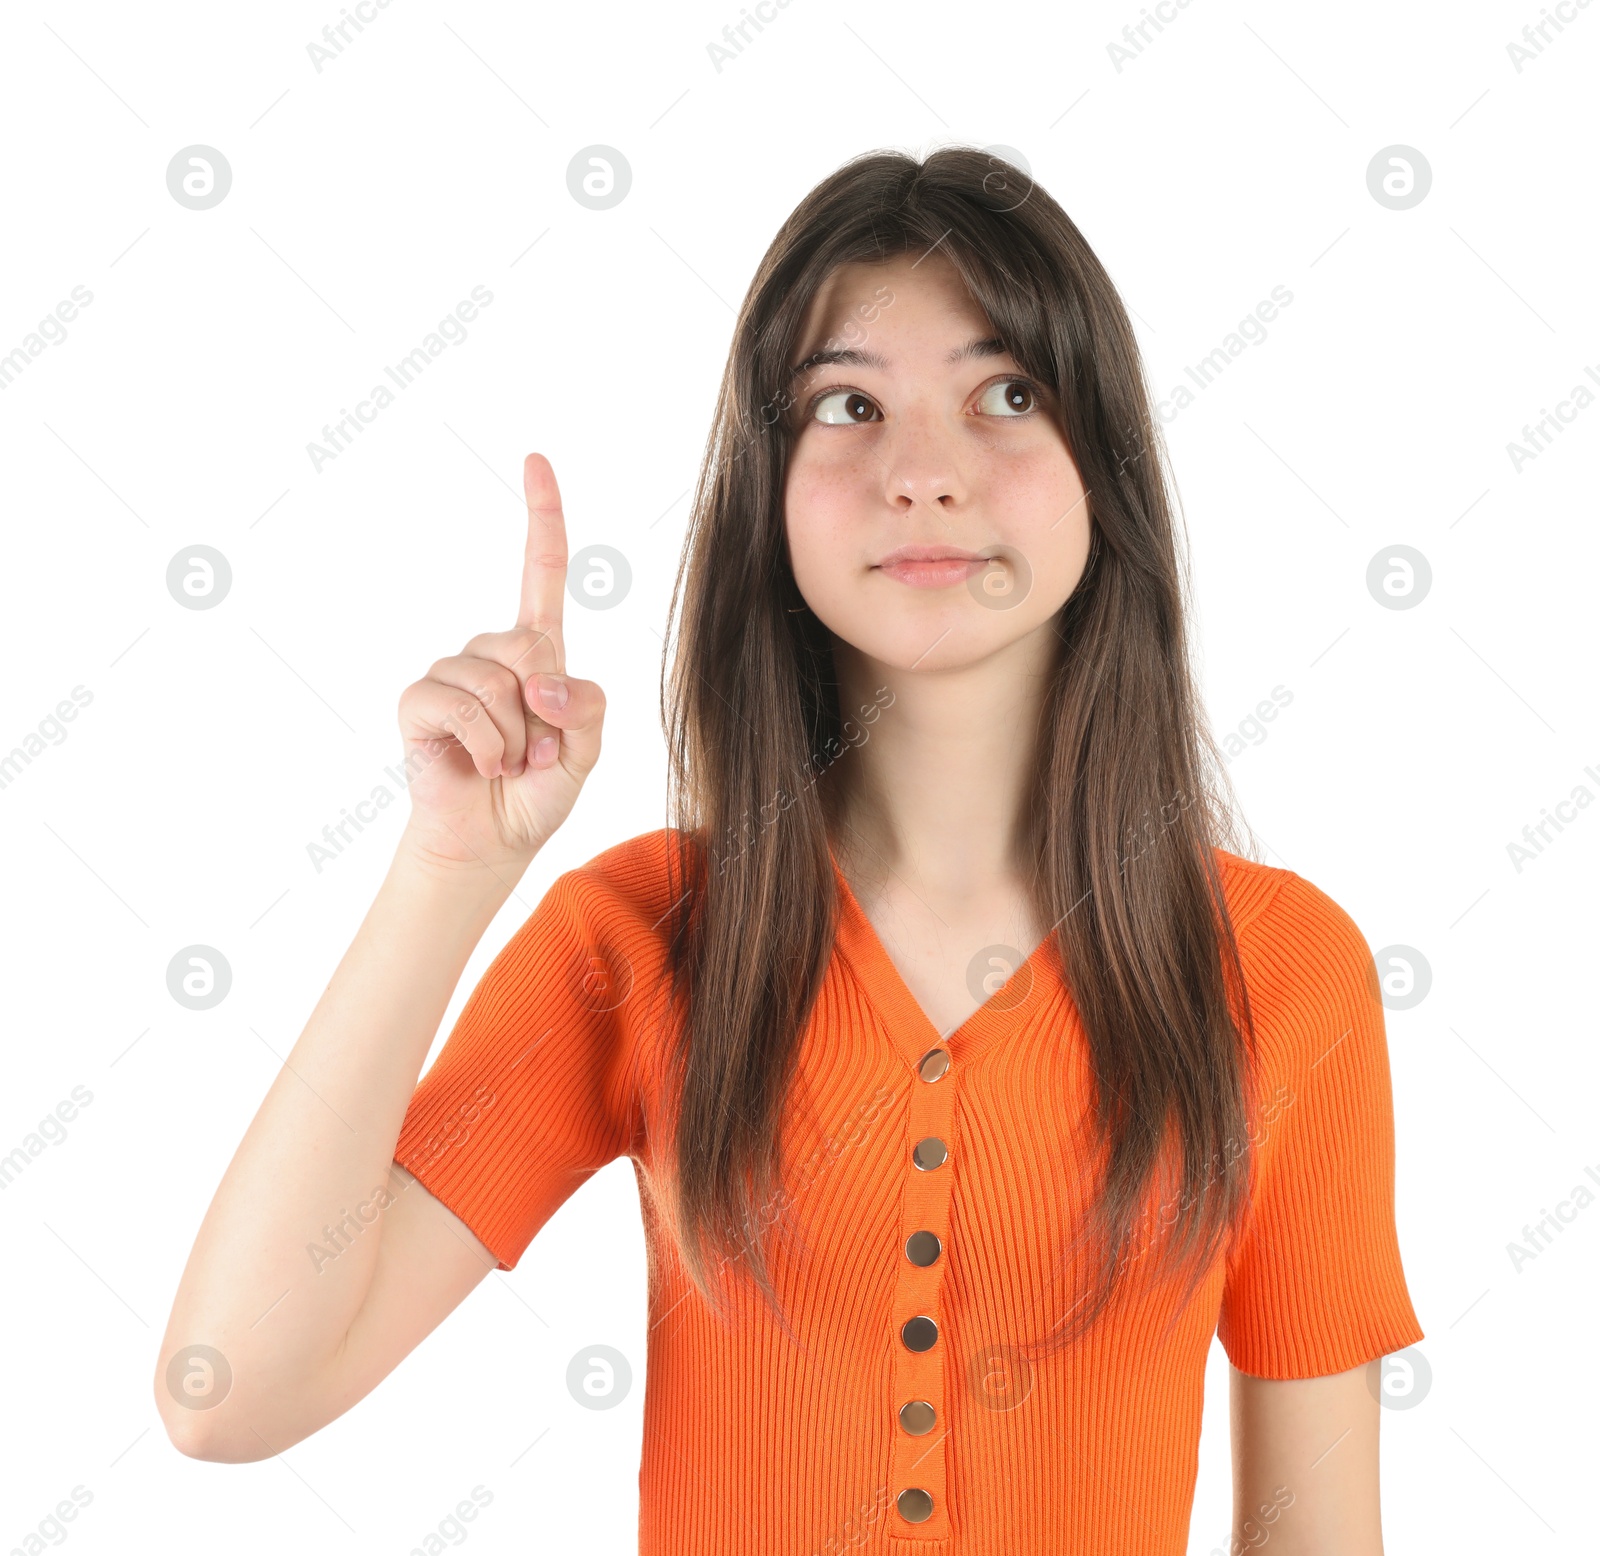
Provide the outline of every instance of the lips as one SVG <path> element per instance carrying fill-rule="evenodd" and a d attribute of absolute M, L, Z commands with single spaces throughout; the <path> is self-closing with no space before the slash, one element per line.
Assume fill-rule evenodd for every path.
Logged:
<path fill-rule="evenodd" d="M 977 553 L 946 546 L 905 546 L 891 553 L 876 566 L 876 570 L 901 583 L 915 588 L 943 588 L 964 582 L 985 567 L 988 559 Z"/>

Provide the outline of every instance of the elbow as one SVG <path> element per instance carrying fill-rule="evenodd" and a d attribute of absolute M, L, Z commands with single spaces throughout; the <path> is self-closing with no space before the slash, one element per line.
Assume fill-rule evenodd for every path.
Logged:
<path fill-rule="evenodd" d="M 212 1462 L 225 1462 L 216 1451 L 212 1435 L 204 1430 L 198 1430 L 193 1423 L 167 1418 L 164 1422 L 169 1442 L 178 1452 L 191 1459 Z"/>
<path fill-rule="evenodd" d="M 230 1433 L 224 1423 L 170 1404 L 160 1412 L 170 1444 L 184 1456 L 199 1461 L 217 1463 L 249 1463 L 272 1457 L 276 1451 L 257 1435 Z"/>
<path fill-rule="evenodd" d="M 207 1408 L 169 1388 L 169 1368 L 164 1365 L 158 1368 L 153 1381 L 153 1400 L 170 1444 L 181 1454 L 194 1460 L 222 1463 L 247 1463 L 269 1458 L 279 1451 L 246 1423 L 241 1424 L 236 1413 L 219 1401 Z"/>
<path fill-rule="evenodd" d="M 319 1409 L 328 1392 L 318 1380 L 285 1379 L 280 1364 L 272 1359 L 263 1361 L 244 1347 L 230 1347 L 228 1355 L 210 1345 L 194 1344 L 170 1352 L 164 1344 L 151 1381 L 154 1404 L 172 1446 L 187 1458 L 209 1462 L 239 1464 L 267 1460 L 297 1445 L 331 1418 Z"/>
<path fill-rule="evenodd" d="M 160 1400 L 158 1384 L 158 1408 L 169 1442 L 178 1452 L 191 1459 L 214 1462 L 225 1462 L 223 1454 L 219 1450 L 219 1436 L 210 1424 L 196 1413 Z"/>
<path fill-rule="evenodd" d="M 198 1460 L 219 1460 L 217 1409 L 204 1407 L 200 1390 L 194 1385 L 194 1360 L 182 1351 L 170 1354 L 167 1344 L 163 1343 L 152 1380 L 153 1401 L 172 1447 L 187 1457 Z"/>

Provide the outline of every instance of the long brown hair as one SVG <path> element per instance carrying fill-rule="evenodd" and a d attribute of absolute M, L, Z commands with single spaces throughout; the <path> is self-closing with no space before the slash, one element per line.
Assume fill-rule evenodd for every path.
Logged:
<path fill-rule="evenodd" d="M 1148 1200 L 1173 1136 L 1181 1162 L 1162 1251 L 1190 1267 L 1189 1294 L 1240 1215 L 1248 1193 L 1249 1011 L 1213 848 L 1238 845 L 1225 776 L 1198 709 L 1185 636 L 1185 594 L 1160 442 L 1128 317 L 1108 275 L 1062 207 L 1015 166 L 974 148 L 948 147 L 919 160 L 893 151 L 860 155 L 815 186 L 784 223 L 763 258 L 738 315 L 668 616 L 682 614 L 663 654 L 662 714 L 670 753 L 671 997 L 682 1016 L 675 1056 L 675 1176 L 665 1204 L 688 1276 L 716 1312 L 711 1263 L 744 1262 L 775 1311 L 759 1207 L 778 1202 L 779 1127 L 800 1037 L 831 958 L 837 905 L 829 845 L 840 796 L 827 771 L 844 734 L 827 631 L 804 607 L 786 557 L 783 505 L 791 356 L 813 295 L 837 266 L 941 249 L 1024 371 L 1050 386 L 1090 502 L 1092 539 L 1083 577 L 1052 623 L 1060 639 L 1039 725 L 1026 857 L 1037 861 L 1030 888 L 1039 922 L 1050 924 L 1091 1054 L 1101 1163 L 1096 1198 L 1075 1244 L 1096 1247 L 1095 1284 L 1058 1325 L 1052 1349 L 1087 1330 L 1111 1299 L 1120 1271 L 1141 1252 Z"/>

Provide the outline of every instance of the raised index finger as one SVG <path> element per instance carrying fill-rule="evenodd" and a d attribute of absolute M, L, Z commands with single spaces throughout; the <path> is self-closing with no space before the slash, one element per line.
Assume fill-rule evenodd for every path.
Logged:
<path fill-rule="evenodd" d="M 550 462 L 541 454 L 529 453 L 524 460 L 524 485 L 528 511 L 528 526 L 517 625 L 546 633 L 554 649 L 554 673 L 565 674 L 561 622 L 568 556 L 564 520 L 559 490 Z"/>

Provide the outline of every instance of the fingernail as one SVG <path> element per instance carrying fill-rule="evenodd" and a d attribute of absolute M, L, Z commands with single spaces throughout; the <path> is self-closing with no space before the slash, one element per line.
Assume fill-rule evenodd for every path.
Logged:
<path fill-rule="evenodd" d="M 538 696 L 544 705 L 552 709 L 558 709 L 564 706 L 568 700 L 569 694 L 567 684 L 563 678 L 541 674 L 537 678 Z"/>
<path fill-rule="evenodd" d="M 538 763 L 545 764 L 554 760 L 558 745 L 557 739 L 552 736 L 545 736 L 536 743 L 535 750 L 535 758 Z"/>

